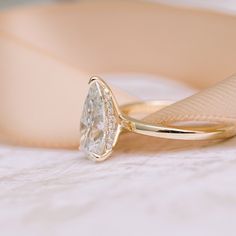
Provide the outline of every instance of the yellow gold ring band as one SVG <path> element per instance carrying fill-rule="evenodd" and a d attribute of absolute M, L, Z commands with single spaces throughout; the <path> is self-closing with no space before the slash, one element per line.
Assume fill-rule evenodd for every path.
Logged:
<path fill-rule="evenodd" d="M 220 139 L 230 137 L 235 134 L 235 125 L 230 123 L 216 123 L 204 122 L 206 123 L 194 121 L 190 126 L 187 121 L 184 123 L 187 125 L 169 125 L 153 124 L 140 120 L 134 119 L 130 115 L 141 112 L 145 112 L 149 111 L 149 113 L 157 111 L 168 106 L 174 102 L 162 101 L 145 101 L 143 102 L 131 103 L 120 107 L 121 113 L 122 126 L 129 131 L 134 132 L 140 134 L 162 138 L 172 139 L 193 140 L 199 140 Z"/>

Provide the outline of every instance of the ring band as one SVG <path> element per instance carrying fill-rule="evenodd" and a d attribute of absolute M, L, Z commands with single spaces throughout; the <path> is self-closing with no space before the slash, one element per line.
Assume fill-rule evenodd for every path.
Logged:
<path fill-rule="evenodd" d="M 235 128 L 233 124 L 229 123 L 209 123 L 202 125 L 197 124 L 193 125 L 171 125 L 153 124 L 132 117 L 132 114 L 143 112 L 149 114 L 170 105 L 172 102 L 164 101 L 155 101 L 139 102 L 128 104 L 118 107 L 118 104 L 109 86 L 99 77 L 92 77 L 89 82 L 90 87 L 85 101 L 80 123 L 80 132 L 81 136 L 80 141 L 80 148 L 85 151 L 89 158 L 96 161 L 101 161 L 106 159 L 111 156 L 112 150 L 116 143 L 120 134 L 124 130 L 140 134 L 162 138 L 190 140 L 203 140 L 227 138 L 235 135 Z"/>
<path fill-rule="evenodd" d="M 122 126 L 128 130 L 135 133 L 162 138 L 172 139 L 193 140 L 201 140 L 218 139 L 225 138 L 231 136 L 231 132 L 235 125 L 228 123 L 230 124 L 222 123 L 208 123 L 201 126 L 197 125 L 197 121 L 195 126 L 188 126 L 184 125 L 180 126 L 167 126 L 151 124 L 150 123 L 135 119 L 128 115 L 131 113 L 142 110 L 143 107 L 152 107 L 147 110 L 157 111 L 163 108 L 172 104 L 172 102 L 152 101 L 143 102 L 131 103 L 120 107 L 122 120 Z"/>

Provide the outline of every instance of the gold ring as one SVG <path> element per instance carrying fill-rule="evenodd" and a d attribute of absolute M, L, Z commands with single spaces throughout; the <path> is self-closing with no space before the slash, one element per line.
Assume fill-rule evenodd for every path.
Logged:
<path fill-rule="evenodd" d="M 129 131 L 140 134 L 162 138 L 190 140 L 202 140 L 226 138 L 236 134 L 232 131 L 236 129 L 232 124 L 220 123 L 216 123 L 208 125 L 184 126 L 153 124 L 131 117 L 132 113 L 146 112 L 147 113 L 153 112 L 163 108 L 171 104 L 171 102 L 161 101 L 151 101 L 128 104 L 118 107 L 118 104 L 109 86 L 99 77 L 92 77 L 89 82 L 90 87 L 84 105 L 80 123 L 80 147 L 87 155 L 91 159 L 97 161 L 102 161 L 110 157 L 113 149 L 117 142 L 119 136 L 122 131 Z"/>

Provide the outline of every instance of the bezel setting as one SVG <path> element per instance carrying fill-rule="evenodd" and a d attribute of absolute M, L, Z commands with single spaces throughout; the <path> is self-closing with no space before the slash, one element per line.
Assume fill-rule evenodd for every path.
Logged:
<path fill-rule="evenodd" d="M 121 131 L 121 125 L 120 112 L 117 103 L 113 94 L 109 86 L 100 78 L 95 76 L 90 79 L 89 84 L 90 85 L 87 96 L 85 101 L 81 118 L 80 123 L 80 149 L 82 150 L 87 154 L 88 158 L 97 161 L 102 161 L 110 157 L 114 146 L 115 146 L 118 138 Z"/>

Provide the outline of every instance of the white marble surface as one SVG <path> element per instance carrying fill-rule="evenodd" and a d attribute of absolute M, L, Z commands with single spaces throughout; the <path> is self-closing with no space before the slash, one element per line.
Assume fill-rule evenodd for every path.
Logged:
<path fill-rule="evenodd" d="M 202 142 L 170 141 L 136 135 L 124 134 L 121 138 L 112 158 L 105 162 L 97 164 L 86 159 L 83 153 L 76 151 L 36 149 L 1 145 L 0 150 L 0 229 L 1 235 L 35 236 L 72 235 L 95 236 L 138 235 L 171 235 L 192 236 L 199 235 L 216 236 L 221 235 L 234 236 L 236 231 L 236 138 L 217 144 Z M 171 86 L 172 82 L 155 79 L 143 80 L 142 76 L 137 78 L 138 83 L 130 79 L 126 89 L 135 95 L 145 98 L 174 98 L 179 99 L 192 93 L 191 89 L 177 85 Z M 124 86 L 124 80 L 118 80 L 116 76 L 106 76 L 108 80 L 120 87 Z"/>

